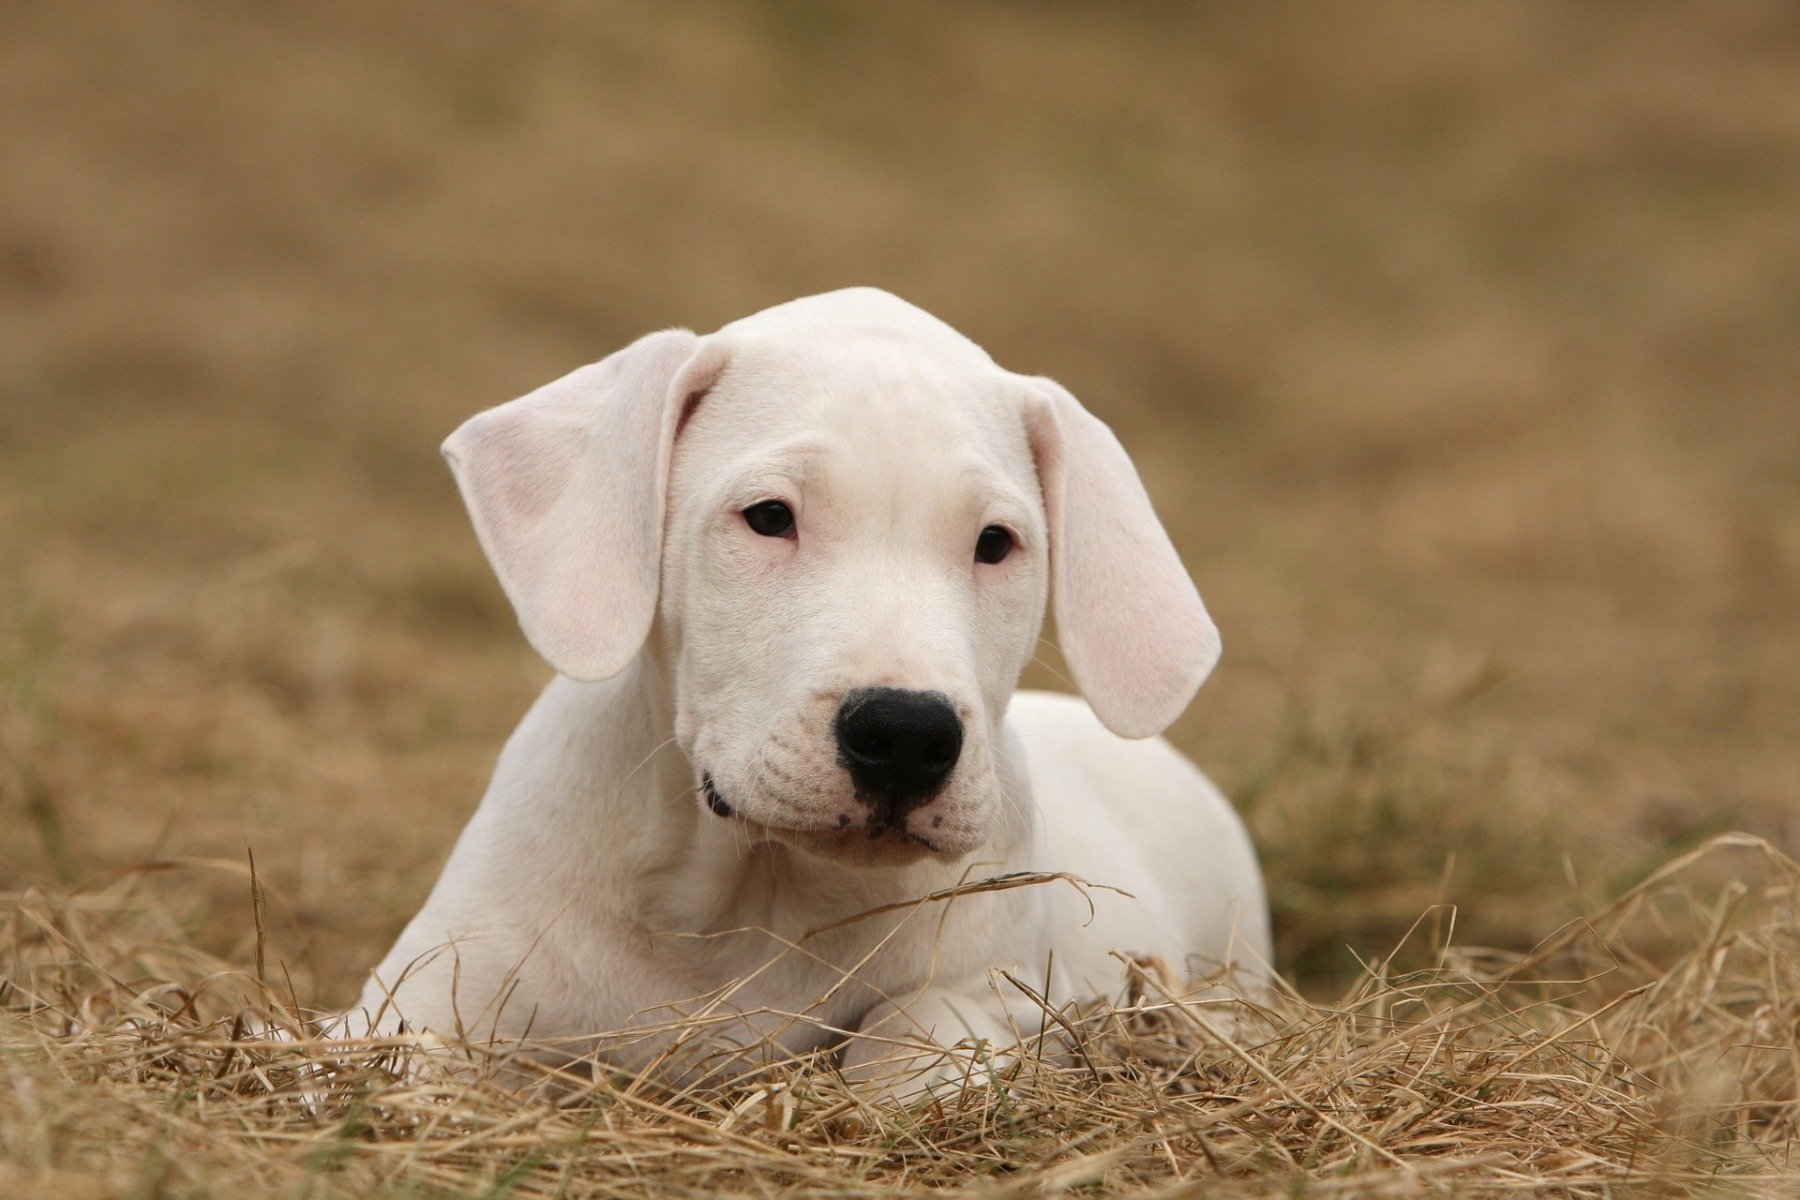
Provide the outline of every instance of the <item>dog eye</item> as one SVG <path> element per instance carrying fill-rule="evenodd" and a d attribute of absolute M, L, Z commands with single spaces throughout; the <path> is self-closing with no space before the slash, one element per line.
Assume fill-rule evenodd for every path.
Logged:
<path fill-rule="evenodd" d="M 761 536 L 787 538 L 795 535 L 795 522 L 791 508 L 784 502 L 777 500 L 769 500 L 754 505 L 744 510 L 742 514 L 750 529 Z"/>
<path fill-rule="evenodd" d="M 993 564 L 1001 562 L 1010 552 L 1014 544 L 1012 534 L 1002 526 L 990 525 L 982 530 L 978 538 L 975 549 L 975 560 L 982 563 Z"/>

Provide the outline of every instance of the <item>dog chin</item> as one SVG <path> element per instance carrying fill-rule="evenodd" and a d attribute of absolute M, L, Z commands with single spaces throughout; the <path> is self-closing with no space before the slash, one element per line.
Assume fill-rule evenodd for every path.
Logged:
<path fill-rule="evenodd" d="M 838 864 L 876 869 L 904 867 L 928 858 L 949 858 L 953 857 L 899 831 L 890 830 L 872 836 L 864 829 L 821 831 L 771 830 L 772 838 L 807 856 Z"/>
<path fill-rule="evenodd" d="M 875 869 L 904 867 L 931 858 L 949 861 L 961 856 L 962 849 L 947 850 L 893 828 L 874 833 L 865 827 L 834 829 L 806 829 L 769 824 L 743 817 L 753 842 L 775 842 L 809 857 L 836 864 Z"/>

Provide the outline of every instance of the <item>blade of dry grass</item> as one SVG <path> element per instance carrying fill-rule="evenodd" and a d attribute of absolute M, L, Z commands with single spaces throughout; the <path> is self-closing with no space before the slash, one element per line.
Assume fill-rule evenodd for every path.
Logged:
<path fill-rule="evenodd" d="M 435 1072 L 421 1038 L 272 1040 L 255 1029 L 303 1029 L 320 1014 L 297 1010 L 241 964 L 218 961 L 181 944 L 153 895 L 134 880 L 64 898 L 33 892 L 5 897 L 0 1034 L 0 1161 L 9 1180 L 88 1179 L 102 1189 L 127 1180 L 304 1195 L 715 1196 L 894 1196 L 929 1188 L 954 1197 L 1034 1196 L 1074 1192 L 1151 1197 L 1258 1195 L 1282 1188 L 1332 1195 L 1694 1195 L 1769 1190 L 1792 1180 L 1791 1144 L 1800 1121 L 1800 928 L 1800 867 L 1760 840 L 1726 836 L 1671 863 L 1561 936 L 1525 955 L 1449 954 L 1444 966 L 1388 978 L 1380 965 L 1333 1006 L 1281 991 L 1253 1003 L 1196 1004 L 1177 982 L 1142 964 L 1131 992 L 1114 1003 L 1045 1015 L 1077 1052 L 1051 1057 L 1028 1048 L 983 1084 L 939 1095 L 909 1112 L 869 1108 L 817 1059 L 787 1061 L 751 1079 L 668 1090 L 605 1072 L 503 1071 L 498 1057 L 471 1046 L 454 1074 Z M 1644 920 L 1651 909 L 1684 911 L 1694 936 L 1676 950 Z M 1686 885 L 1691 874 L 1730 862 L 1739 880 L 1705 898 Z"/>

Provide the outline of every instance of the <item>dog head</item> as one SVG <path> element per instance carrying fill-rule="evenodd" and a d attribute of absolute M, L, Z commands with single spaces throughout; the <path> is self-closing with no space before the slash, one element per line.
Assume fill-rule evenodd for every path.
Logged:
<path fill-rule="evenodd" d="M 1107 727 L 1129 738 L 1159 733 L 1184 708 L 1218 657 L 1218 636 L 1119 442 L 1060 385 L 1003 371 L 973 343 L 922 311 L 878 290 L 851 289 L 781 305 L 704 337 L 665 331 L 465 424 L 444 445 L 483 545 L 531 643 L 556 670 L 580 680 L 609 678 L 651 644 L 672 677 L 678 742 L 695 769 L 697 802 L 757 833 L 824 857 L 879 864 L 967 853 L 986 841 L 1004 802 L 995 749 L 1007 703 L 1036 645 L 1051 592 L 1064 653 L 1082 691 Z"/>

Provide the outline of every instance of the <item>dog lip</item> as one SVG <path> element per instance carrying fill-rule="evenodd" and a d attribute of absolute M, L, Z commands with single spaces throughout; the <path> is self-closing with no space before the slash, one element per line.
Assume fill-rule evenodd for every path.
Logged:
<path fill-rule="evenodd" d="M 868 839 L 875 842 L 891 835 L 901 841 L 910 841 L 918 844 L 934 854 L 942 853 L 941 848 L 929 838 L 910 829 L 903 816 L 898 820 L 887 818 L 878 818 L 869 822 L 865 827 Z M 847 822 L 840 818 L 839 829 L 845 829 Z"/>
<path fill-rule="evenodd" d="M 702 786 L 708 808 L 716 815 L 724 818 L 728 818 L 734 815 L 734 810 L 720 795 L 709 772 L 703 773 Z"/>
<path fill-rule="evenodd" d="M 901 843 L 910 841 L 919 845 L 934 854 L 942 853 L 941 848 L 929 838 L 913 831 L 905 825 L 904 821 L 899 822 L 878 820 L 866 825 L 867 839 L 872 842 L 888 839 Z"/>

